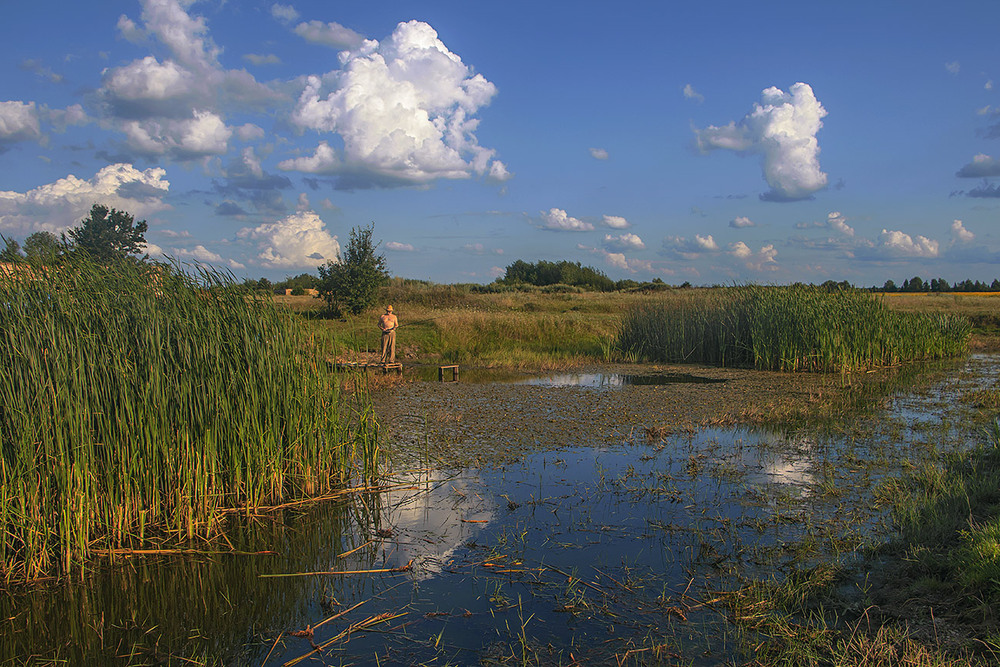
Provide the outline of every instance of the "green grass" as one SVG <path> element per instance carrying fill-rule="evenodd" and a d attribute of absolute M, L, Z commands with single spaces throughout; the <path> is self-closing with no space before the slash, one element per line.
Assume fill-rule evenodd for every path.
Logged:
<path fill-rule="evenodd" d="M 615 342 L 622 354 L 657 362 L 692 362 L 785 371 L 848 371 L 895 365 L 907 361 L 948 358 L 965 352 L 971 330 L 968 320 L 948 314 L 903 313 L 889 309 L 878 296 L 859 290 L 829 291 L 809 286 L 771 287 L 748 285 L 707 291 L 666 293 L 662 298 L 634 306 L 624 316 Z"/>
<path fill-rule="evenodd" d="M 223 275 L 128 263 L 111 269 L 76 261 L 58 269 L 35 269 L 0 278 L 0 440 L 0 568 L 5 579 L 30 579 L 82 565 L 95 550 L 140 547 L 154 534 L 187 538 L 212 531 L 221 508 L 251 508 L 341 484 L 359 467 L 370 475 L 377 462 L 376 430 L 370 408 L 362 392 L 342 398 L 325 364 L 325 354 L 295 316 L 275 307 L 270 297 L 247 294 Z"/>

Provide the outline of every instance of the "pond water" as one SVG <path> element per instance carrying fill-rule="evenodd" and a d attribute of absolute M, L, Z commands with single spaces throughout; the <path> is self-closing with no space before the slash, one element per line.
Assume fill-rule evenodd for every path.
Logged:
<path fill-rule="evenodd" d="M 1000 366 L 996 357 L 975 356 L 929 387 L 888 397 L 876 414 L 845 421 L 840 428 L 775 430 L 738 428 L 691 429 L 674 432 L 622 428 L 614 445 L 577 443 L 535 451 L 508 465 L 447 470 L 421 463 L 396 471 L 379 490 L 358 493 L 349 501 L 273 513 L 232 524 L 225 537 L 191 547 L 204 553 L 139 557 L 102 562 L 79 581 L 6 589 L 0 597 L 0 658 L 6 664 L 224 664 L 247 665 L 338 664 L 372 665 L 545 663 L 713 665 L 740 658 L 740 636 L 711 602 L 748 579 L 774 577 L 836 555 L 886 530 L 885 517 L 871 500 L 872 489 L 882 476 L 898 474 L 901 460 L 932 457 L 947 447 L 967 447 L 979 437 L 969 424 L 961 394 L 996 383 Z M 578 391 L 583 406 L 595 387 L 615 386 L 611 381 L 567 383 L 552 374 L 547 385 Z"/>

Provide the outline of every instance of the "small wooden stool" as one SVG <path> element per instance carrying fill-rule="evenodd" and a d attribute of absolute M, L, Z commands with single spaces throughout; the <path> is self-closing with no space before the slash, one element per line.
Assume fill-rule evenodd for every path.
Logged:
<path fill-rule="evenodd" d="M 391 371 L 396 371 L 402 374 L 402 363 L 397 362 L 395 363 L 388 363 L 383 365 L 383 372 L 387 373 Z"/>
<path fill-rule="evenodd" d="M 439 366 L 439 381 L 444 382 L 444 373 L 446 369 L 452 369 L 452 377 L 450 381 L 457 382 L 459 378 L 459 364 L 453 365 L 447 365 Z"/>

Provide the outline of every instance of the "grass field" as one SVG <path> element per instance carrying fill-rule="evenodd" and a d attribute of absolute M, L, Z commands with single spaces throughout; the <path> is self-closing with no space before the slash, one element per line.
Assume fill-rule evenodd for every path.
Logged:
<path fill-rule="evenodd" d="M 614 344 L 624 313 L 675 298 L 702 301 L 719 290 L 700 288 L 654 292 L 623 292 L 603 293 L 543 290 L 478 293 L 470 285 L 424 285 L 396 279 L 384 293 L 378 306 L 366 312 L 340 320 L 327 319 L 323 314 L 323 301 L 309 296 L 274 296 L 275 301 L 306 318 L 331 339 L 337 357 L 354 360 L 377 358 L 380 334 L 375 325 L 385 303 L 392 303 L 402 325 L 397 335 L 397 356 L 405 363 L 435 363 L 443 361 L 481 366 L 547 369 L 607 361 L 632 361 L 636 358 L 615 351 Z M 882 297 L 888 309 L 905 313 L 964 315 L 973 325 L 972 349 L 1000 348 L 1000 294 L 889 294 Z"/>

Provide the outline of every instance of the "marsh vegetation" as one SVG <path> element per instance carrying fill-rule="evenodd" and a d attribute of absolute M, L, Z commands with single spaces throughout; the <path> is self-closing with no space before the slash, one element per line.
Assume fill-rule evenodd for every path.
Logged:
<path fill-rule="evenodd" d="M 321 347 L 293 315 L 275 308 L 270 299 L 244 293 L 220 274 L 124 261 L 108 268 L 79 258 L 57 267 L 34 267 L 5 276 L 0 282 L 0 418 L 3 443 L 0 492 L 0 569 L 5 579 L 31 579 L 82 567 L 93 553 L 145 548 L 162 536 L 187 539 L 217 533 L 224 509 L 244 510 L 339 486 L 357 472 L 372 474 L 378 457 L 374 422 L 364 400 L 351 404 L 342 399 L 327 369 Z"/>
<path fill-rule="evenodd" d="M 364 357 L 377 341 L 374 311 L 330 319 L 317 299 L 242 292 L 210 276 L 163 274 L 144 296 L 96 299 L 85 319 L 110 322 L 98 334 L 126 352 L 124 362 L 99 356 L 111 377 L 87 370 L 116 410 L 79 409 L 102 428 L 87 481 L 128 508 L 159 501 L 157 524 L 148 505 L 120 531 L 90 529 L 88 549 L 118 553 L 71 580 L 32 588 L 8 586 L 0 600 L 8 642 L 0 656 L 8 664 L 86 661 L 107 664 L 297 664 L 301 662 L 402 664 L 939 665 L 992 664 L 1000 647 L 996 609 L 996 435 L 987 437 L 1000 390 L 998 358 L 902 363 L 961 354 L 971 329 L 961 317 L 897 318 L 889 298 L 870 303 L 852 292 L 838 302 L 779 288 L 761 295 L 758 310 L 797 333 L 857 315 L 845 341 L 820 350 L 809 336 L 739 338 L 729 324 L 755 317 L 746 288 L 595 293 L 557 286 L 527 290 L 430 285 L 395 280 L 381 296 L 401 314 L 400 351 L 408 372 L 387 386 L 379 374 L 331 374 L 326 361 Z M 645 315 L 652 329 L 669 329 L 696 307 L 705 312 L 703 338 L 743 341 L 720 358 L 674 366 L 626 344 L 622 313 Z M 365 452 L 393 460 L 372 483 L 325 504 L 288 503 L 375 473 Z M 156 363 L 186 369 L 166 378 L 185 393 L 157 395 L 153 417 L 131 395 L 148 396 Z M 559 383 L 542 369 L 664 378 L 664 382 Z M 461 383 L 420 382 L 412 364 L 463 363 Z M 133 499 L 108 483 L 108 464 L 153 481 Z M 186 542 L 186 549 L 142 555 L 130 550 L 140 539 Z M 153 450 L 162 441 L 170 452 L 194 452 L 197 440 L 214 444 L 205 460 Z M 184 343 L 184 333 L 210 339 L 204 358 Z M 102 445 L 117 428 L 124 434 L 121 459 Z M 51 321 L 69 317 L 72 289 L 47 298 L 64 300 Z M 737 353 L 774 346 L 767 364 Z M 892 328 L 913 341 L 870 342 Z M 114 515 L 98 500 L 88 500 L 90 516 Z M 207 403 L 225 394 L 245 412 Z M 156 414 L 203 425 L 198 434 Z M 55 388 L 79 382 L 68 373 L 46 385 Z M 147 424 L 148 435 L 123 429 L 127 423 Z M 466 366 L 494 367 L 477 378 Z M 15 451 L 34 451 L 26 436 Z M 175 503 L 191 487 L 193 502 Z M 80 367 L 82 356 L 56 366 Z M 256 447 L 269 428 L 275 439 Z M 840 372 L 784 373 L 768 369 Z"/>

